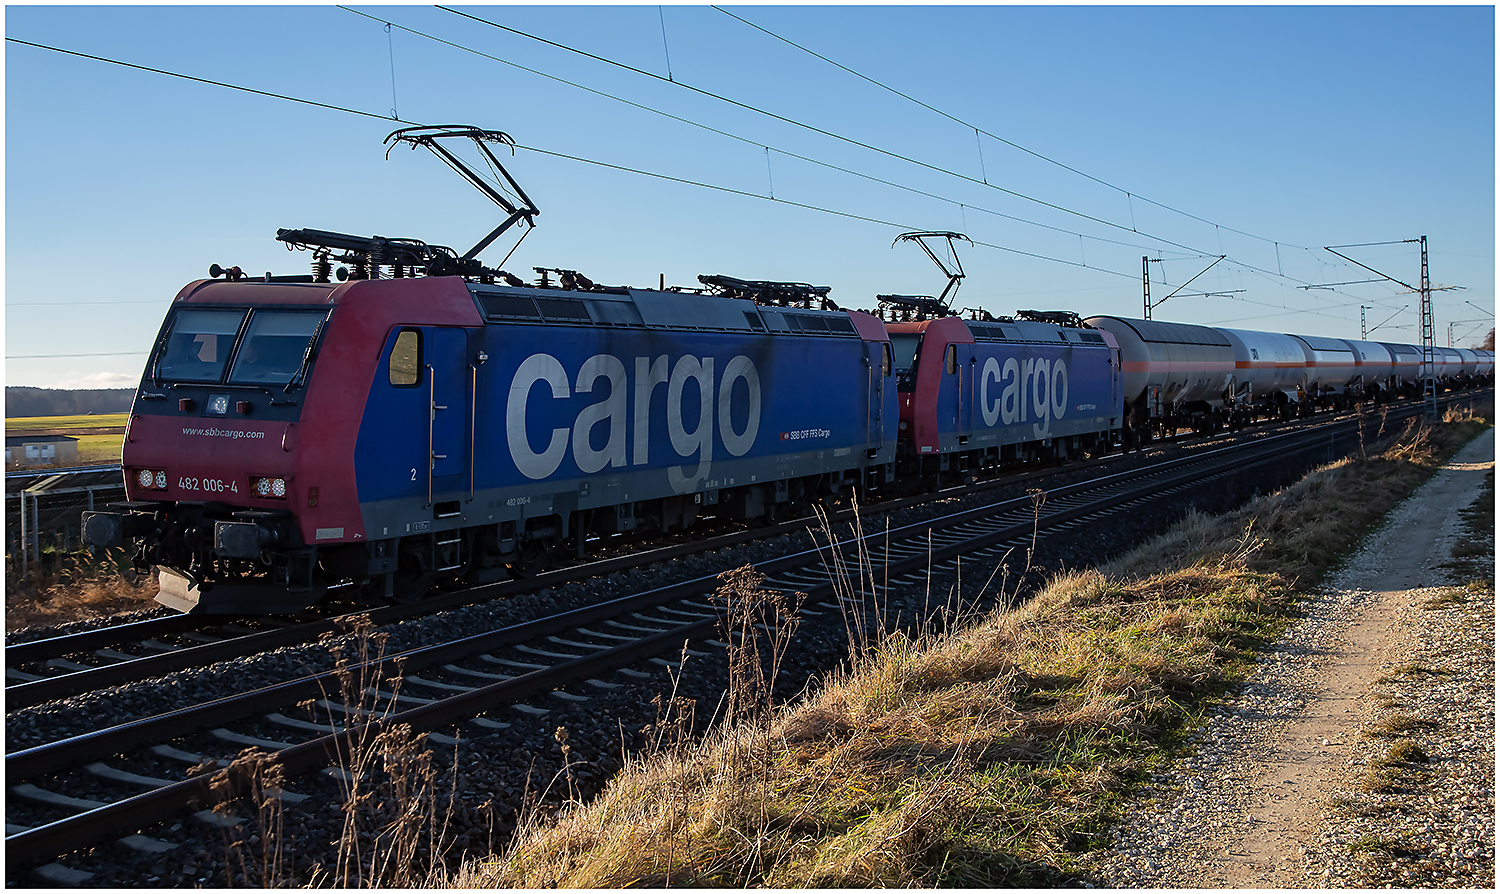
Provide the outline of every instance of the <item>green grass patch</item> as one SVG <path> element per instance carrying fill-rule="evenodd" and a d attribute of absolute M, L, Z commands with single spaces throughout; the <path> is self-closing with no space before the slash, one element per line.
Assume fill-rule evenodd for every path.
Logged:
<path fill-rule="evenodd" d="M 1370 853 L 1387 852 L 1393 843 L 1390 838 L 1373 833 L 1367 833 L 1349 843 L 1349 849 L 1355 853 Z"/>
<path fill-rule="evenodd" d="M 120 434 L 78 435 L 78 449 L 80 462 L 88 464 L 112 464 L 120 462 L 124 436 Z"/>

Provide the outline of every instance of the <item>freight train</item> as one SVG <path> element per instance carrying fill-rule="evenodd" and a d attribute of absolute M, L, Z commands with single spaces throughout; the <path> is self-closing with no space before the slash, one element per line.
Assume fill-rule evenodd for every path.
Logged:
<path fill-rule="evenodd" d="M 1377 398 L 1426 374 L 1413 348 L 1050 312 L 961 320 L 945 303 L 961 271 L 940 298 L 881 296 L 875 312 L 842 309 L 823 286 L 701 275 L 698 286 L 644 289 L 600 285 L 573 270 L 538 267 L 532 283 L 474 259 L 502 231 L 539 213 L 483 143 L 509 141 L 503 134 L 466 128 L 410 128 L 390 136 L 438 151 L 437 138 L 472 137 L 520 201 L 487 192 L 510 216 L 466 254 L 414 240 L 283 229 L 277 239 L 313 253 L 312 275 L 251 277 L 218 267 L 180 291 L 168 310 L 137 389 L 121 452 L 127 500 L 84 515 L 85 542 L 100 547 L 134 546 L 136 567 L 158 571 L 161 603 L 184 612 L 254 614 L 293 612 L 335 595 L 354 603 L 418 600 L 438 579 L 482 583 L 525 573 L 566 549 L 581 554 L 592 538 L 684 530 L 707 518 L 769 522 L 799 502 L 854 490 L 873 495 L 897 485 L 937 486 L 944 476 L 1129 448 L 1186 420 L 1205 431 L 1255 416 Z M 1489 379 L 1494 367 L 1489 352 L 1443 353 L 1441 371 L 1451 381 Z"/>

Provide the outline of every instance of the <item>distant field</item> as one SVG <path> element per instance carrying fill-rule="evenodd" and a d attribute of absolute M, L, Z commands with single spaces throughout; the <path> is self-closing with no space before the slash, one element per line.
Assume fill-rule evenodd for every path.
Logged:
<path fill-rule="evenodd" d="M 62 434 L 72 436 L 95 434 L 123 434 L 129 413 L 113 414 L 28 417 L 6 418 L 6 436 L 30 434 Z"/>
<path fill-rule="evenodd" d="M 129 413 L 109 414 L 6 418 L 7 437 L 51 434 L 64 435 L 78 439 L 79 462 L 85 464 L 114 464 L 120 462 L 124 430 Z"/>

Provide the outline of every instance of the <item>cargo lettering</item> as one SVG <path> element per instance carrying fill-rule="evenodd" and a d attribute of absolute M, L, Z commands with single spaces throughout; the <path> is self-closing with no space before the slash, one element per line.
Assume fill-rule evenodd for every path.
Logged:
<path fill-rule="evenodd" d="M 1061 358 L 1051 362 L 1045 358 L 1007 358 L 1002 366 L 996 357 L 986 359 L 980 375 L 980 409 L 985 425 L 992 428 L 998 422 L 1007 425 L 1029 422 L 1028 417 L 1034 418 L 1033 433 L 1038 438 L 1048 437 L 1052 418 L 1062 419 L 1068 405 L 1069 380 L 1066 362 Z M 991 397 L 991 382 L 999 386 L 999 396 Z"/>
<path fill-rule="evenodd" d="M 726 362 L 716 387 L 715 358 L 682 356 L 672 365 L 667 355 L 634 358 L 634 380 L 632 389 L 625 361 L 610 354 L 597 354 L 585 360 L 572 384 L 561 362 L 549 354 L 537 353 L 525 359 L 519 366 L 510 385 L 506 409 L 507 444 L 518 471 L 535 481 L 554 475 L 567 454 L 570 440 L 574 461 L 584 475 L 627 465 L 627 439 L 630 447 L 629 464 L 642 465 L 649 461 L 652 398 L 658 387 L 666 384 L 666 433 L 675 453 L 695 462 L 667 468 L 669 482 L 676 492 L 690 492 L 709 475 L 713 458 L 715 422 L 723 448 L 732 456 L 743 456 L 754 445 L 761 417 L 761 391 L 758 371 L 750 358 L 740 355 Z M 608 380 L 608 395 L 580 410 L 571 427 L 553 427 L 543 450 L 535 451 L 526 431 L 528 404 L 535 384 L 546 382 L 554 400 L 594 392 L 600 379 Z M 737 425 L 732 400 L 738 388 L 746 397 L 747 412 Z M 603 448 L 595 448 L 597 428 L 602 428 Z"/>

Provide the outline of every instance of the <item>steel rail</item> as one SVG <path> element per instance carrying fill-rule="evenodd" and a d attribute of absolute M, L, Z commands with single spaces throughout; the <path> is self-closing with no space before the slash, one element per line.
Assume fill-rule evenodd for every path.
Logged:
<path fill-rule="evenodd" d="M 272 759 L 288 779 L 336 761 L 353 737 L 407 723 L 415 730 L 429 730 L 481 712 L 492 705 L 519 702 L 577 678 L 589 676 L 682 646 L 685 641 L 704 635 L 718 624 L 717 617 L 682 626 L 611 649 L 454 696 L 275 751 Z M 137 830 L 192 810 L 211 805 L 210 788 L 214 773 L 160 788 L 5 837 L 6 849 L 12 853 L 59 855 L 103 841 L 112 835 Z M 237 794 L 249 781 L 242 770 L 232 765 L 224 771 Z"/>
<path fill-rule="evenodd" d="M 4 656 L 7 666 L 35 663 L 69 654 L 161 636 L 169 636 L 205 626 L 204 617 L 188 615 L 171 615 L 28 642 L 4 646 Z M 7 687 L 7 700 L 12 689 Z"/>

